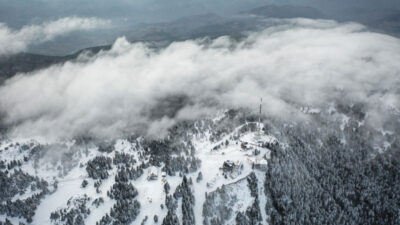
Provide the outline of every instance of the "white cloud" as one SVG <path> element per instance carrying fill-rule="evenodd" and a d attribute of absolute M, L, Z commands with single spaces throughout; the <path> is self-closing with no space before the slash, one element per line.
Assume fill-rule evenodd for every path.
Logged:
<path fill-rule="evenodd" d="M 110 22 L 95 18 L 67 17 L 37 25 L 31 25 L 22 27 L 20 30 L 12 30 L 8 28 L 6 24 L 0 22 L 0 55 L 12 54 L 20 52 L 26 50 L 30 45 L 45 42 L 51 40 L 60 35 L 65 34 L 69 32 L 80 30 L 90 30 L 98 28 L 107 26 Z"/>
<path fill-rule="evenodd" d="M 15 126 L 14 133 L 23 136 L 38 135 L 59 138 L 70 138 L 80 134 L 87 134 L 105 137 L 114 137 L 125 133 L 136 132 L 144 129 L 151 135 L 161 134 L 176 121 L 182 119 L 195 118 L 221 108 L 247 107 L 256 109 L 259 97 L 263 97 L 265 113 L 272 117 L 295 118 L 300 114 L 294 104 L 302 104 L 321 105 L 339 98 L 348 101 L 364 101 L 372 110 L 388 105 L 398 107 L 400 98 L 398 90 L 400 69 L 400 40 L 390 36 L 366 31 L 363 27 L 357 24 L 341 24 L 330 21 L 319 21 L 298 19 L 287 21 L 281 25 L 269 28 L 261 32 L 254 33 L 239 43 L 223 37 L 211 42 L 199 40 L 174 43 L 161 51 L 154 51 L 140 43 L 132 44 L 121 38 L 117 40 L 110 51 L 105 51 L 86 61 L 54 66 L 31 74 L 17 76 L 8 81 L 0 90 L 0 105 L 7 124 Z M 185 96 L 179 102 L 170 101 L 165 97 L 172 96 Z M 166 117 L 171 111 L 170 106 L 176 106 L 179 110 Z M 153 116 L 160 111 L 160 115 Z"/>

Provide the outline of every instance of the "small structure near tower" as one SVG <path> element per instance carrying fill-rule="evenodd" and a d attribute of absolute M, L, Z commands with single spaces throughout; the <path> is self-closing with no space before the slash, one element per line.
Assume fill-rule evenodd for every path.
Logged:
<path fill-rule="evenodd" d="M 241 149 L 245 151 L 252 149 L 248 142 L 242 142 L 241 145 Z"/>
<path fill-rule="evenodd" d="M 233 179 L 240 175 L 243 169 L 243 163 L 239 161 L 233 162 L 235 161 L 227 160 L 226 160 L 220 169 L 221 170 L 224 172 L 222 173 L 225 178 L 229 178 Z"/>
<path fill-rule="evenodd" d="M 148 171 L 147 180 L 149 181 L 153 180 L 157 180 L 158 178 L 158 171 L 156 167 L 150 167 Z"/>

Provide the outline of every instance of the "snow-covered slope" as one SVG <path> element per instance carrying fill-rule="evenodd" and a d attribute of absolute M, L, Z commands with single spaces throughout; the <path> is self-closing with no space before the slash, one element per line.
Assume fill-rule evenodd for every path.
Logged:
<path fill-rule="evenodd" d="M 160 224 L 204 225 L 229 224 L 279 224 L 283 221 L 295 224 L 340 224 L 344 221 L 378 221 L 369 214 L 386 215 L 384 222 L 392 222 L 400 207 L 396 206 L 398 188 L 398 148 L 399 144 L 397 136 L 399 126 L 373 127 L 365 122 L 368 115 L 354 106 L 330 106 L 322 109 L 302 108 L 301 112 L 314 119 L 309 122 L 288 122 L 264 118 L 263 123 L 257 123 L 258 118 L 240 111 L 228 111 L 212 119 L 182 122 L 171 128 L 164 139 L 155 140 L 137 136 L 111 141 L 88 141 L 82 138 L 74 141 L 50 143 L 43 139 L 1 139 L 0 144 L 0 224 Z M 367 216 L 363 210 L 370 206 L 370 202 L 378 202 L 379 206 L 370 207 Z"/>
<path fill-rule="evenodd" d="M 264 176 L 270 152 L 266 145 L 277 144 L 276 138 L 266 134 L 258 134 L 254 132 L 255 123 L 247 123 L 229 126 L 220 126 L 227 117 L 224 115 L 216 119 L 191 122 L 183 129 L 178 125 L 165 140 L 148 140 L 138 137 L 101 143 L 78 143 L 74 141 L 63 143 L 47 143 L 42 140 L 3 140 L 0 145 L 1 167 L 2 179 L 15 180 L 14 185 L 8 184 L 4 186 L 0 221 L 8 220 L 14 224 L 22 223 L 29 224 L 126 224 L 167 224 L 175 218 L 181 224 L 213 224 L 210 220 L 218 220 L 222 224 L 234 224 L 238 214 L 246 216 L 246 212 L 254 207 L 259 215 L 254 218 L 262 224 L 266 224 L 266 217 L 264 207 L 266 199 L 263 190 Z M 230 212 L 225 212 L 222 207 L 228 207 Z M 24 173 L 24 178 L 18 177 L 18 173 Z M 255 186 L 252 191 L 251 185 Z"/>

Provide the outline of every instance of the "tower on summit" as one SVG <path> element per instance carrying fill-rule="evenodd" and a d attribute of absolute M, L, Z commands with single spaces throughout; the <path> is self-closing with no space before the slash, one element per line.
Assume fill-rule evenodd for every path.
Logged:
<path fill-rule="evenodd" d="M 257 124 L 257 130 L 255 135 L 255 139 L 257 140 L 261 139 L 262 134 L 263 136 L 263 132 L 262 130 L 263 126 L 261 122 L 262 110 L 262 100 L 263 102 L 262 98 L 260 98 L 259 113 L 259 120 Z"/>

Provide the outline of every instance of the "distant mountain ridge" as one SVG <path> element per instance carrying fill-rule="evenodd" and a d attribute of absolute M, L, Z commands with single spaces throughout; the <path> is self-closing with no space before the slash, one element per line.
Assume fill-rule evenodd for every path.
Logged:
<path fill-rule="evenodd" d="M 104 46 L 99 46 L 87 48 L 80 50 L 75 53 L 69 55 L 61 56 L 57 56 L 45 55 L 29 53 L 21 53 L 14 55 L 4 56 L 0 57 L 0 83 L 18 73 L 25 73 L 30 72 L 36 70 L 45 68 L 54 64 L 63 63 L 67 61 L 75 59 L 83 52 L 90 52 L 90 54 L 95 54 L 102 50 L 106 50 L 111 48 L 111 45 Z"/>
<path fill-rule="evenodd" d="M 330 16 L 313 7 L 304 6 L 276 5 L 267 5 L 238 13 L 241 15 L 235 17 L 226 17 L 210 12 L 203 14 L 183 17 L 172 21 L 159 23 L 141 24 L 137 29 L 127 30 L 122 34 L 131 42 L 147 42 L 155 45 L 155 48 L 165 47 L 172 42 L 206 37 L 215 38 L 220 36 L 227 35 L 234 37 L 241 37 L 246 31 L 255 31 L 261 27 L 266 26 L 264 18 L 277 18 L 286 19 L 299 17 L 313 19 L 331 19 L 341 21 L 336 18 Z M 45 54 L 25 53 L 21 53 L 14 55 L 4 56 L 0 56 L 0 83 L 18 73 L 25 73 L 45 68 L 54 64 L 61 63 L 75 59 L 80 54 L 85 51 L 89 51 L 95 54 L 103 49 L 105 50 L 110 49 L 111 45 L 108 45 L 85 48 L 74 53 L 60 56 L 53 56 Z M 351 13 L 351 17 L 346 18 L 340 22 L 351 21 L 360 22 L 380 32 L 387 33 L 391 35 L 398 36 L 400 32 L 400 12 L 395 10 L 391 10 L 377 13 L 373 18 L 365 20 L 363 11 Z M 256 17 L 248 15 L 256 15 Z"/>
<path fill-rule="evenodd" d="M 315 19 L 326 18 L 326 16 L 316 8 L 304 6 L 294 6 L 286 5 L 282 6 L 274 5 L 267 5 L 265 6 L 260 7 L 247 11 L 243 11 L 242 14 L 249 14 L 266 17 L 273 18 L 295 18 L 299 17 Z"/>

